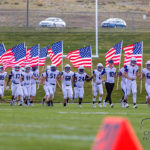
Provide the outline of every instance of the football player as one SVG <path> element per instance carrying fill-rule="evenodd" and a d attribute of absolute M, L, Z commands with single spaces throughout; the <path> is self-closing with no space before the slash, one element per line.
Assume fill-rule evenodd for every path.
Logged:
<path fill-rule="evenodd" d="M 72 86 L 73 76 L 74 74 L 71 70 L 71 68 L 69 64 L 67 64 L 66 66 L 65 64 L 65 69 L 62 73 L 61 75 L 62 83 L 62 89 L 64 97 L 64 108 L 66 106 L 67 102 L 67 100 L 72 99 L 73 95 Z"/>
<path fill-rule="evenodd" d="M 39 80 L 35 80 L 34 78 L 31 78 L 31 94 L 30 92 L 31 96 L 30 94 L 31 100 L 30 102 L 33 103 L 33 100 L 36 95 L 36 84 L 39 84 Z M 37 66 L 33 66 L 32 69 L 33 76 L 37 77 L 35 78 L 38 79 L 39 79 L 39 71 L 37 70 Z"/>
<path fill-rule="evenodd" d="M 4 70 L 3 66 L 0 66 L 0 100 L 2 100 L 2 98 L 4 95 L 5 81 L 6 76 L 7 78 L 7 72 L 4 72 Z"/>
<path fill-rule="evenodd" d="M 113 64 L 113 60 L 109 60 L 109 62 L 108 60 L 109 66 L 104 69 L 101 74 L 102 76 L 102 81 L 105 81 L 105 85 L 107 93 L 106 99 L 104 100 L 104 104 L 103 104 L 105 108 L 106 106 L 106 102 L 109 101 L 110 107 L 113 108 L 114 106 L 112 103 L 111 95 L 114 87 L 114 85 L 116 74 L 116 69 Z M 106 75 L 106 82 L 104 79 L 104 75 Z"/>
<path fill-rule="evenodd" d="M 132 57 L 130 60 L 130 65 L 125 66 L 125 70 L 123 75 L 127 78 L 126 82 L 127 86 L 127 93 L 125 97 L 125 107 L 128 107 L 127 98 L 130 94 L 130 93 L 132 89 L 133 99 L 133 106 L 134 104 L 133 108 L 137 108 L 136 102 L 137 88 L 136 79 L 138 76 L 138 66 L 136 65 L 137 61 L 135 57 Z"/>
<path fill-rule="evenodd" d="M 19 106 L 22 106 L 23 102 L 23 93 L 21 85 L 21 82 L 22 72 L 19 65 L 15 65 L 10 74 L 9 75 L 8 81 L 7 83 L 7 87 L 10 87 L 8 86 L 11 79 L 12 84 L 11 85 L 12 94 L 11 105 L 15 105 L 15 97 L 17 97 L 19 102 Z"/>
<path fill-rule="evenodd" d="M 40 80 L 43 85 L 44 91 L 45 91 L 45 95 L 42 101 L 42 105 L 44 106 L 45 102 L 46 98 L 47 100 L 49 96 L 48 87 L 47 89 L 48 83 L 46 77 L 46 73 L 49 69 L 50 71 L 50 66 L 47 66 L 46 69 L 46 71 L 41 74 Z"/>
<path fill-rule="evenodd" d="M 24 81 L 24 88 L 23 86 L 24 90 L 25 102 L 26 105 L 31 106 L 32 106 L 33 102 L 34 101 L 30 101 L 31 86 L 31 79 L 37 80 L 39 78 L 36 78 L 33 74 L 33 72 L 31 72 L 31 67 L 28 65 L 26 65 L 25 68 L 25 72 L 22 72 L 22 81 Z"/>
<path fill-rule="evenodd" d="M 147 95 L 147 100 L 149 110 L 150 108 L 150 61 L 147 61 L 146 64 L 146 69 L 145 67 L 142 71 L 142 79 L 145 78 L 145 88 Z"/>
<path fill-rule="evenodd" d="M 123 74 L 124 72 L 124 67 L 122 67 L 119 71 L 117 75 L 118 78 L 122 76 L 121 84 L 121 88 L 123 93 L 122 99 L 120 100 L 122 108 L 123 106 L 124 108 L 125 104 L 126 90 L 126 79 Z M 126 105 L 126 109 L 128 106 L 129 105 Z"/>
<path fill-rule="evenodd" d="M 101 74 L 103 70 L 103 65 L 100 63 L 97 64 L 97 70 L 96 68 L 93 72 L 94 81 L 93 90 L 93 108 L 95 108 L 96 107 L 95 102 L 97 94 L 97 90 L 99 93 L 99 100 L 98 104 L 100 108 L 101 106 L 101 102 L 103 94 L 103 87 L 101 79 Z"/>
<path fill-rule="evenodd" d="M 56 89 L 56 84 L 58 83 L 57 80 L 60 80 L 60 73 L 57 69 L 56 65 L 54 64 L 52 64 L 50 68 L 51 69 L 46 71 L 46 76 L 45 80 L 47 80 L 48 86 L 47 85 L 49 96 L 47 97 L 50 97 L 46 99 L 47 103 L 47 106 L 53 106 L 53 100 Z"/>
<path fill-rule="evenodd" d="M 92 76 L 90 79 L 89 76 L 88 77 L 87 73 L 85 73 L 85 70 L 83 66 L 81 66 L 78 68 L 78 72 L 74 74 L 74 82 L 76 83 L 77 89 L 76 87 L 77 92 L 76 90 L 77 94 L 76 92 L 77 95 L 75 96 L 79 97 L 79 105 L 77 106 L 81 107 L 82 101 L 84 94 L 84 82 L 87 81 L 91 81 L 92 80 Z"/>

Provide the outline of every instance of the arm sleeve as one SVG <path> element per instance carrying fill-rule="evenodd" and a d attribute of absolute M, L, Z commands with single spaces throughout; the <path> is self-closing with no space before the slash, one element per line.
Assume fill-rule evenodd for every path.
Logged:
<path fill-rule="evenodd" d="M 106 72 L 105 67 L 101 74 L 102 75 L 104 75 Z"/>
<path fill-rule="evenodd" d="M 128 67 L 126 65 L 124 68 L 125 73 L 126 72 L 128 72 Z"/>

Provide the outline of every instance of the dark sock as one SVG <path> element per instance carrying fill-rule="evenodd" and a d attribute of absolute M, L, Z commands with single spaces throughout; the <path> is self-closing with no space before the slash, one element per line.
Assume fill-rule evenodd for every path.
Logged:
<path fill-rule="evenodd" d="M 52 107 L 53 105 L 53 101 L 50 101 L 51 105 Z"/>
<path fill-rule="evenodd" d="M 64 103 L 64 108 L 66 105 L 66 103 Z"/>
<path fill-rule="evenodd" d="M 48 101 L 47 104 L 47 106 L 50 106 L 50 101 Z"/>

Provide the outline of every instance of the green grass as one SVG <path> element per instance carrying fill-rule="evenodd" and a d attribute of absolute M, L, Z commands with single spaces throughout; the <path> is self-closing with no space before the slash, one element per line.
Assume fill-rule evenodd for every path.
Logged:
<path fill-rule="evenodd" d="M 150 145 L 148 140 L 143 140 L 145 130 L 150 130 L 149 125 L 150 121 L 148 120 L 144 122 L 142 131 L 140 128 L 140 123 L 142 119 L 149 117 L 149 110 L 146 105 L 139 105 L 138 109 L 133 109 L 131 104 L 130 109 L 122 109 L 119 104 L 115 104 L 115 109 L 105 108 L 98 109 L 100 108 L 93 109 L 91 104 L 83 104 L 83 108 L 79 109 L 76 104 L 69 104 L 68 108 L 63 108 L 61 104 L 55 104 L 54 108 L 43 107 L 39 104 L 35 104 L 35 106 L 30 108 L 23 106 L 22 108 L 18 106 L 11 107 L 7 104 L 2 103 L 0 106 L 0 149 L 5 150 L 22 150 L 26 149 L 39 150 L 43 149 L 60 150 L 66 150 L 70 149 L 75 150 L 77 149 L 84 150 L 90 149 L 101 122 L 105 116 L 120 116 L 127 117 L 130 121 L 135 130 L 138 137 L 145 150 L 148 150 Z M 3 42 L 5 43 L 7 49 L 15 45 L 25 41 L 27 46 L 30 47 L 39 42 L 41 47 L 49 45 L 62 39 L 64 43 L 64 53 L 66 54 L 70 51 L 80 48 L 87 45 L 91 45 L 93 49 L 93 55 L 95 52 L 95 34 L 92 32 L 85 33 L 83 32 L 79 33 L 73 32 L 66 32 L 61 33 L 57 32 L 20 32 L 16 33 L 6 32 L 8 33 L 2 32 L 0 38 L 0 43 Z M 93 59 L 93 69 L 95 69 L 97 63 L 102 62 L 104 65 L 104 53 L 112 47 L 113 45 L 121 40 L 124 40 L 124 46 L 139 41 L 144 40 L 144 63 L 150 59 L 150 32 L 109 32 L 111 33 L 103 32 L 99 32 L 99 59 Z M 92 102 L 92 92 L 91 83 L 85 83 L 85 94 L 83 102 Z M 143 84 L 143 92 L 141 95 L 139 91 L 140 87 L 140 82 L 138 78 L 138 88 L 137 99 L 138 103 L 145 103 L 145 98 L 146 94 L 144 88 L 144 81 Z M 116 90 L 116 85 L 112 95 L 113 102 L 119 102 L 121 97 L 122 97 L 122 93 L 119 84 L 119 90 Z M 63 101 L 63 96 L 61 91 L 58 87 L 55 96 L 54 103 Z M 41 101 L 44 95 L 43 87 L 40 84 L 40 88 L 37 92 L 35 100 Z M 11 90 L 5 92 L 4 100 L 11 99 Z M 86 68 L 86 72 L 90 75 L 92 70 Z M 46 65 L 49 65 L 51 63 L 48 57 L 47 60 Z M 64 59 L 64 64 L 69 63 L 69 60 Z M 129 98 L 129 103 L 132 103 L 132 95 Z M 107 95 L 104 87 L 104 94 L 103 99 Z M 72 67 L 73 72 L 77 70 Z M 61 66 L 57 68 L 61 71 Z M 42 66 L 40 69 L 40 74 L 42 71 Z M 6 71 L 10 72 L 10 68 Z"/>
<path fill-rule="evenodd" d="M 28 107 L 24 106 L 22 107 L 16 106 L 12 106 L 12 107 L 7 104 L 0 104 L 0 150 L 27 150 L 25 149 L 33 150 L 42 150 L 40 149 L 49 150 L 66 150 L 70 149 L 74 150 L 78 149 L 82 150 L 86 150 L 90 149 L 97 132 L 104 117 L 109 116 L 118 116 L 127 117 L 131 123 L 144 149 L 148 150 L 150 145 L 149 140 L 143 140 L 144 135 L 144 131 L 150 131 L 150 125 L 149 127 L 150 120 L 143 122 L 143 127 L 140 131 L 140 123 L 142 119 L 149 117 L 149 110 L 146 105 L 139 105 L 139 109 L 133 109 L 131 104 L 129 109 L 124 109 L 120 107 L 120 104 L 115 104 L 115 106 L 112 110 L 108 105 L 107 108 L 98 108 L 98 104 L 96 108 L 92 108 L 92 104 L 83 104 L 82 108 L 78 108 L 77 104 L 70 104 L 65 108 L 63 108 L 62 104 L 54 104 L 54 108 L 43 107 L 39 104 L 36 104 L 32 107 Z"/>

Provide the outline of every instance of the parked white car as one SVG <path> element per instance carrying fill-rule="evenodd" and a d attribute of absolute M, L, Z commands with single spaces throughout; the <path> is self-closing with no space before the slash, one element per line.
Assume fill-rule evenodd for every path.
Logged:
<path fill-rule="evenodd" d="M 55 18 L 49 17 L 51 18 L 47 18 L 39 23 L 39 26 L 42 27 L 66 27 L 66 23 L 61 19 L 59 18 Z"/>

